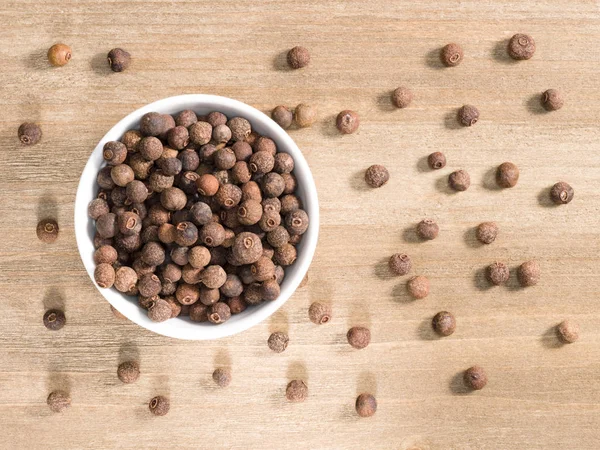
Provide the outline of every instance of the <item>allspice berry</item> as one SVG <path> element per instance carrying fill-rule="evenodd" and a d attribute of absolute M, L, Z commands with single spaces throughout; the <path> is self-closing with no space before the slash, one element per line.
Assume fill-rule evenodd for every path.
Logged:
<path fill-rule="evenodd" d="M 286 390 L 286 397 L 288 401 L 293 402 L 303 402 L 307 398 L 308 394 L 308 388 L 304 381 L 300 380 L 293 380 L 288 383 Z"/>
<path fill-rule="evenodd" d="M 225 271 L 221 266 L 217 265 L 212 265 L 207 267 L 202 271 L 201 276 L 201 280 L 203 284 L 207 287 L 211 289 L 219 289 L 225 282 L 227 278 L 227 275 Z"/>
<path fill-rule="evenodd" d="M 221 302 L 217 302 L 210 307 L 208 311 L 208 319 L 211 323 L 218 324 L 222 323 L 228 320 L 231 316 L 231 311 L 227 303 Z"/>
<path fill-rule="evenodd" d="M 46 311 L 43 317 L 43 322 L 45 327 L 50 330 L 55 331 L 59 330 L 64 327 L 66 322 L 66 318 L 64 312 L 56 309 L 52 309 L 47 311 Z"/>
<path fill-rule="evenodd" d="M 426 240 L 433 240 L 438 236 L 439 232 L 439 227 L 435 221 L 431 219 L 424 219 L 417 225 L 416 230 L 417 234 L 421 239 Z"/>
<path fill-rule="evenodd" d="M 307 104 L 300 104 L 295 108 L 294 115 L 294 120 L 297 126 L 301 128 L 309 127 L 316 121 L 317 113 L 315 108 Z"/>
<path fill-rule="evenodd" d="M 149 405 L 149 409 L 151 413 L 157 416 L 165 416 L 169 412 L 170 408 L 170 403 L 169 399 L 163 396 L 156 396 L 150 400 Z"/>
<path fill-rule="evenodd" d="M 522 287 L 527 287 L 536 285 L 540 281 L 541 271 L 539 264 L 535 260 L 531 260 L 527 261 L 520 265 L 517 272 L 518 279 Z"/>
<path fill-rule="evenodd" d="M 305 67 L 309 64 L 310 60 L 310 55 L 308 51 L 305 47 L 299 46 L 295 46 L 288 52 L 287 57 L 287 62 L 289 66 L 293 69 L 299 69 Z"/>
<path fill-rule="evenodd" d="M 117 371 L 117 375 L 120 381 L 126 384 L 132 383 L 138 380 L 140 375 L 140 371 L 139 364 L 135 361 L 125 361 L 119 365 Z"/>
<path fill-rule="evenodd" d="M 18 137 L 20 141 L 23 145 L 34 145 L 38 143 L 42 137 L 42 133 L 41 129 L 38 125 L 34 123 L 27 122 L 20 125 L 18 129 Z"/>
<path fill-rule="evenodd" d="M 262 256 L 263 250 L 261 239 L 256 234 L 249 232 L 242 232 L 236 236 L 232 249 L 233 257 L 242 264 L 251 264 L 257 261 Z"/>
<path fill-rule="evenodd" d="M 110 50 L 107 56 L 107 61 L 110 68 L 113 72 L 121 72 L 125 70 L 129 67 L 131 60 L 131 55 L 126 51 L 120 48 L 115 48 Z"/>
<path fill-rule="evenodd" d="M 319 302 L 315 302 L 310 305 L 308 312 L 309 318 L 313 323 L 318 325 L 327 323 L 331 320 L 332 314 L 332 310 L 330 305 Z"/>
<path fill-rule="evenodd" d="M 476 237 L 478 241 L 484 244 L 489 244 L 493 243 L 496 239 L 498 234 L 498 225 L 494 222 L 483 222 L 477 226 L 476 231 Z"/>
<path fill-rule="evenodd" d="M 486 273 L 485 271 L 486 279 L 492 284 L 498 286 L 504 284 L 509 280 L 510 274 L 509 269 L 505 263 L 499 262 L 494 262 L 486 268 Z"/>
<path fill-rule="evenodd" d="M 71 406 L 71 400 L 70 395 L 66 392 L 61 390 L 57 390 L 50 393 L 47 399 L 47 404 L 52 412 L 59 413 L 63 412 Z"/>
<path fill-rule="evenodd" d="M 438 170 L 446 166 L 446 159 L 444 154 L 440 152 L 433 152 L 435 153 L 431 153 L 428 157 L 428 164 L 430 168 L 434 170 Z"/>
<path fill-rule="evenodd" d="M 115 277 L 114 286 L 119 292 L 126 293 L 133 291 L 136 287 L 138 279 L 138 276 L 136 272 L 133 268 L 125 266 L 120 266 L 115 272 Z"/>
<path fill-rule="evenodd" d="M 206 122 L 200 121 L 191 125 L 188 130 L 189 134 L 189 138 L 192 143 L 198 146 L 202 146 L 209 143 L 212 137 L 212 126 Z"/>
<path fill-rule="evenodd" d="M 442 61 L 447 67 L 452 67 L 457 66 L 463 61 L 464 53 L 462 47 L 458 44 L 454 43 L 450 43 L 442 48 L 440 56 Z"/>
<path fill-rule="evenodd" d="M 49 61 L 51 65 L 56 66 L 63 66 L 67 64 L 70 60 L 72 56 L 72 51 L 70 47 L 65 44 L 59 43 L 54 45 L 48 50 L 47 55 Z"/>
<path fill-rule="evenodd" d="M 510 162 L 503 162 L 497 169 L 496 176 L 496 180 L 498 185 L 503 188 L 510 188 L 514 187 L 517 183 L 519 178 L 519 171 L 518 167 L 514 164 Z"/>
<path fill-rule="evenodd" d="M 456 326 L 456 320 L 453 314 L 449 312 L 445 311 L 441 311 L 434 316 L 432 320 L 432 326 L 435 332 L 442 336 L 449 336 L 455 332 Z"/>
<path fill-rule="evenodd" d="M 465 191 L 470 187 L 470 176 L 466 171 L 461 169 L 450 174 L 449 177 L 449 186 L 453 189 L 460 192 Z"/>
<path fill-rule="evenodd" d="M 355 132 L 358 128 L 360 123 L 359 117 L 357 113 L 351 110 L 342 110 L 338 115 L 336 121 L 336 126 L 340 133 L 345 134 L 351 134 Z"/>
<path fill-rule="evenodd" d="M 110 264 L 102 263 L 97 265 L 94 272 L 94 276 L 95 280 L 99 287 L 104 288 L 109 288 L 113 286 L 115 279 L 115 272 L 113 268 Z"/>
<path fill-rule="evenodd" d="M 400 253 L 396 253 L 390 257 L 388 264 L 390 270 L 393 274 L 398 275 L 405 275 L 409 273 L 412 267 L 412 262 L 409 256 L 405 254 Z"/>
<path fill-rule="evenodd" d="M 563 204 L 567 204 L 571 202 L 574 196 L 574 191 L 572 187 L 568 183 L 564 182 L 558 182 L 551 187 L 550 194 L 551 200 L 558 205 Z"/>
<path fill-rule="evenodd" d="M 231 383 L 232 377 L 231 370 L 227 368 L 217 368 L 212 375 L 213 381 L 220 387 L 227 387 Z"/>
<path fill-rule="evenodd" d="M 371 334 L 369 329 L 364 327 L 357 326 L 349 329 L 347 333 L 347 338 L 348 342 L 353 348 L 358 349 L 362 349 L 366 348 L 369 344 L 371 339 Z"/>
<path fill-rule="evenodd" d="M 162 322 L 167 320 L 171 318 L 172 312 L 171 306 L 168 302 L 163 299 L 159 298 L 152 304 L 148 310 L 148 316 L 152 321 L 157 322 Z"/>
<path fill-rule="evenodd" d="M 573 343 L 579 339 L 579 326 L 572 321 L 567 319 L 560 323 L 557 327 L 557 333 L 559 338 L 565 343 Z"/>
<path fill-rule="evenodd" d="M 230 129 L 232 133 L 232 139 L 237 142 L 238 141 L 244 141 L 250 135 L 251 131 L 251 126 L 250 122 L 246 119 L 241 117 L 234 117 L 227 122 L 227 125 Z"/>
<path fill-rule="evenodd" d="M 471 105 L 464 105 L 459 109 L 458 114 L 458 119 L 460 123 L 464 126 L 471 126 L 475 125 L 478 121 L 480 116 L 479 110 L 475 106 Z"/>
<path fill-rule="evenodd" d="M 533 38 L 526 34 L 516 34 L 509 40 L 508 47 L 508 53 L 510 57 L 516 60 L 526 60 L 530 59 L 535 54 L 536 46 Z"/>
<path fill-rule="evenodd" d="M 283 129 L 288 129 L 291 125 L 293 121 L 293 114 L 290 109 L 283 105 L 279 105 L 272 110 L 271 116 L 274 121 Z"/>
<path fill-rule="evenodd" d="M 548 111 L 554 111 L 560 109 L 564 106 L 564 100 L 561 94 L 558 90 L 554 89 L 547 89 L 542 95 L 542 104 L 544 108 Z"/>
<path fill-rule="evenodd" d="M 376 164 L 370 166 L 365 173 L 365 180 L 368 185 L 374 188 L 378 188 L 386 184 L 389 180 L 390 175 L 388 171 L 385 167 L 381 165 Z"/>
<path fill-rule="evenodd" d="M 422 299 L 426 297 L 429 293 L 430 288 L 429 284 L 429 280 L 425 277 L 420 275 L 412 278 L 408 281 L 407 286 L 408 293 L 415 299 Z"/>
<path fill-rule="evenodd" d="M 401 87 L 396 88 L 393 92 L 391 96 L 392 103 L 398 108 L 405 108 L 409 106 L 412 102 L 413 98 L 413 94 L 411 90 L 405 87 L 401 86 Z"/>
<path fill-rule="evenodd" d="M 59 232 L 59 228 L 57 222 L 52 219 L 42 219 L 38 224 L 36 228 L 36 232 L 38 239 L 45 243 L 52 243 L 56 241 L 58 237 Z"/>
<path fill-rule="evenodd" d="M 487 376 L 483 368 L 479 366 L 473 366 L 464 372 L 463 378 L 466 385 L 470 388 L 474 390 L 479 390 L 483 389 L 486 385 L 488 380 Z"/>
<path fill-rule="evenodd" d="M 370 394 L 364 393 L 358 396 L 355 404 L 355 408 L 357 412 L 360 417 L 370 417 L 374 415 L 377 409 L 377 402 L 374 396 Z"/>
<path fill-rule="evenodd" d="M 289 343 L 289 337 L 286 333 L 277 331 L 271 334 L 268 339 L 268 346 L 273 352 L 277 353 L 281 353 L 286 350 Z"/>
<path fill-rule="evenodd" d="M 196 181 L 197 188 L 200 195 L 209 197 L 215 195 L 219 188 L 219 181 L 214 175 L 210 174 L 202 174 Z"/>

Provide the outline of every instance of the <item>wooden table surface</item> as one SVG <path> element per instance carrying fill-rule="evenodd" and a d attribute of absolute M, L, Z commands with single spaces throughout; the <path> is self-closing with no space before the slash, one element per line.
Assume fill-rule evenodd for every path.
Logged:
<path fill-rule="evenodd" d="M 599 223 L 600 15 L 598 1 L 455 1 L 259 0 L 230 2 L 7 0 L 0 5 L 0 122 L 0 409 L 0 448 L 376 449 L 600 449 Z M 237 336 L 212 342 L 183 342 L 155 335 L 129 322 L 116 319 L 87 276 L 78 254 L 73 231 L 73 205 L 80 174 L 92 149 L 113 123 L 147 102 L 182 93 L 211 93 L 235 98 L 266 111 L 279 104 L 311 103 L 319 108 L 319 121 L 312 128 L 290 132 L 310 162 L 318 187 L 322 218 L 320 237 L 308 284 L 269 320 Z M 532 257 L 540 262 L 543 274 L 538 287 L 519 289 L 512 273 L 508 287 L 487 288 L 481 269 L 497 259 L 514 267 Z M 412 255 L 415 273 L 431 279 L 431 296 L 412 302 L 405 291 L 406 277 L 390 277 L 386 260 L 395 251 Z M 506 57 L 506 40 L 517 31 L 534 35 L 538 49 L 532 61 L 514 62 Z M 498 191 L 493 181 L 494 168 L 506 160 L 518 165 L 522 174 L 516 188 Z M 480 392 L 466 393 L 460 381 L 461 372 L 476 363 L 488 370 L 489 385 Z M 459 326 L 452 337 L 437 339 L 429 326 L 433 315 L 442 309 L 454 312 Z M 362 119 L 359 133 L 342 137 L 335 131 L 333 118 L 342 109 L 355 109 Z M 298 43 L 309 48 L 313 59 L 309 68 L 293 72 L 285 69 L 285 51 Z M 135 58 L 130 71 L 114 75 L 105 64 L 107 50 L 120 45 Z M 15 131 L 22 121 L 39 121 L 45 134 L 36 147 L 20 147 Z M 566 317 L 579 322 L 582 337 L 576 344 L 561 347 L 552 328 Z M 438 48 L 453 40 L 463 45 L 466 59 L 457 69 L 441 68 Z M 115 376 L 118 362 L 131 357 L 139 358 L 143 373 L 138 383 L 123 386 Z M 48 46 L 61 41 L 73 46 L 73 60 L 63 68 L 49 68 L 45 56 Z M 318 327 L 307 320 L 307 307 L 315 299 L 332 303 L 335 314 L 331 324 Z M 47 246 L 36 239 L 35 225 L 43 217 L 56 217 L 62 230 L 58 242 Z M 391 181 L 379 191 L 365 188 L 363 171 L 374 162 L 389 167 Z M 550 207 L 548 188 L 560 179 L 573 184 L 576 194 L 571 205 Z M 476 246 L 472 227 L 490 219 L 500 224 L 500 238 L 491 246 Z M 352 325 L 367 325 L 372 331 L 372 345 L 358 352 L 347 345 L 345 333 Z M 539 104 L 539 93 L 550 87 L 563 91 L 567 101 L 561 112 L 543 113 Z M 74 404 L 65 414 L 52 414 L 45 403 L 48 393 L 57 388 L 69 390 Z M 413 225 L 427 216 L 438 220 L 442 231 L 436 241 L 416 242 Z M 375 394 L 380 405 L 374 418 L 360 419 L 354 411 L 354 400 L 361 391 Z M 285 384 L 294 377 L 306 380 L 311 394 L 302 405 L 285 401 Z M 479 106 L 482 120 L 472 128 L 456 127 L 455 110 L 465 102 Z M 473 185 L 467 192 L 451 195 L 446 184 L 448 173 L 461 167 L 470 173 Z M 45 309 L 63 306 L 69 323 L 59 332 L 49 332 L 41 322 Z M 400 84 L 412 88 L 416 100 L 407 110 L 393 110 L 388 93 Z M 267 348 L 266 339 L 273 330 L 288 330 L 291 341 L 286 353 L 276 355 Z M 173 406 L 167 417 L 150 416 L 147 401 L 156 394 L 169 395 Z M 230 388 L 218 389 L 210 379 L 214 367 L 231 365 L 234 377 Z M 426 168 L 425 157 L 437 149 L 447 154 L 448 167 L 434 173 Z"/>

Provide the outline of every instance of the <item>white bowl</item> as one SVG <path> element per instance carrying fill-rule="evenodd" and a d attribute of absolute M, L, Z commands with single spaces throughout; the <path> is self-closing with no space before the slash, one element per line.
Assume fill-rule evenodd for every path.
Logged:
<path fill-rule="evenodd" d="M 91 155 L 83 171 L 78 188 L 75 203 L 74 217 L 76 240 L 82 260 L 90 278 L 107 301 L 127 318 L 145 328 L 159 334 L 180 339 L 199 340 L 215 339 L 235 334 L 252 327 L 271 315 L 288 300 L 304 277 L 312 260 L 317 243 L 319 226 L 319 211 L 316 187 L 309 167 L 303 155 L 289 135 L 265 114 L 246 104 L 232 99 L 213 95 L 191 94 L 166 98 L 147 105 L 131 113 L 115 125 L 100 141 Z M 173 114 L 186 109 L 194 110 L 198 114 L 205 114 L 211 111 L 221 111 L 229 117 L 240 116 L 250 121 L 254 130 L 274 140 L 279 151 L 289 153 L 295 161 L 294 173 L 298 181 L 298 188 L 296 193 L 302 201 L 310 219 L 310 225 L 298 247 L 298 257 L 294 264 L 286 269 L 279 297 L 274 301 L 251 307 L 222 324 L 197 323 L 190 321 L 188 317 L 176 318 L 160 323 L 152 322 L 143 309 L 138 306 L 136 297 L 125 296 L 114 289 L 101 289 L 94 281 L 93 238 L 95 230 L 92 219 L 87 214 L 88 203 L 97 195 L 96 175 L 104 163 L 102 154 L 104 144 L 109 141 L 119 140 L 127 130 L 139 127 L 139 121 L 144 114 L 152 111 Z"/>

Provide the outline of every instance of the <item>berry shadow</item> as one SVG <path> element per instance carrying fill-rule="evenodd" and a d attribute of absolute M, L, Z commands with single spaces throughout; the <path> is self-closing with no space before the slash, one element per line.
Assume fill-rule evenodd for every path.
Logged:
<path fill-rule="evenodd" d="M 419 243 L 424 241 L 418 236 L 416 229 L 416 225 L 412 225 L 403 229 L 402 236 L 404 241 L 408 243 Z"/>
<path fill-rule="evenodd" d="M 291 363 L 288 367 L 286 376 L 289 382 L 296 379 L 301 380 L 308 384 L 308 372 L 304 363 L 296 361 Z"/>
<path fill-rule="evenodd" d="M 427 67 L 438 70 L 442 70 L 446 68 L 446 67 L 441 60 L 440 53 L 441 55 L 441 48 L 436 48 L 431 50 L 426 54 L 425 59 L 425 63 Z"/>
<path fill-rule="evenodd" d="M 463 128 L 463 127 L 457 119 L 459 108 L 456 108 L 451 111 L 447 112 L 445 116 L 444 117 L 444 122 L 445 128 L 451 130 L 455 130 Z"/>
<path fill-rule="evenodd" d="M 45 311 L 52 309 L 60 310 L 65 312 L 65 307 L 66 305 L 64 292 L 60 288 L 56 287 L 50 287 L 46 292 L 43 299 L 43 304 Z M 70 319 L 67 317 L 67 321 Z"/>
<path fill-rule="evenodd" d="M 376 105 L 379 110 L 385 112 L 392 112 L 397 110 L 391 99 L 392 91 L 388 91 L 380 94 L 376 97 Z"/>
<path fill-rule="evenodd" d="M 479 268 L 474 272 L 473 279 L 473 283 L 476 288 L 481 291 L 487 291 L 495 287 L 487 280 L 486 273 L 486 267 Z"/>
<path fill-rule="evenodd" d="M 554 208 L 559 207 L 552 200 L 550 195 L 551 191 L 551 187 L 547 187 L 549 188 L 545 188 L 537 195 L 538 204 L 543 207 L 548 208 Z"/>
<path fill-rule="evenodd" d="M 428 156 L 422 156 L 417 162 L 416 167 L 418 172 L 423 173 L 431 172 L 433 171 L 430 167 L 428 161 Z"/>
<path fill-rule="evenodd" d="M 455 374 L 451 379 L 449 383 L 449 388 L 453 395 L 459 395 L 461 396 L 470 394 L 474 391 L 464 384 L 464 372 L 460 372 Z"/>
<path fill-rule="evenodd" d="M 441 339 L 441 336 L 436 333 L 433 329 L 432 324 L 432 318 L 427 318 L 421 322 L 417 328 L 417 336 L 420 340 L 429 341 L 436 341 Z"/>
<path fill-rule="evenodd" d="M 269 327 L 269 332 L 272 333 L 279 331 L 283 332 L 287 334 L 289 331 L 289 322 L 287 313 L 278 309 L 271 317 Z"/>
<path fill-rule="evenodd" d="M 388 280 L 394 277 L 389 268 L 389 257 L 380 259 L 375 265 L 374 268 L 374 273 L 376 277 L 382 280 Z"/>
<path fill-rule="evenodd" d="M 356 392 L 357 396 L 363 393 L 368 393 L 376 397 L 377 395 L 377 381 L 376 377 L 374 373 L 367 371 L 365 371 L 360 373 L 357 379 Z"/>
<path fill-rule="evenodd" d="M 507 50 L 510 39 L 509 38 L 497 42 L 494 46 L 491 52 L 491 55 L 494 60 L 501 63 L 511 65 L 517 64 L 518 62 L 510 57 Z"/>
<path fill-rule="evenodd" d="M 458 192 L 451 188 L 449 184 L 449 177 L 450 176 L 446 175 L 445 176 L 438 178 L 435 183 L 435 188 L 440 192 L 449 195 L 456 195 Z"/>
<path fill-rule="evenodd" d="M 65 391 L 70 394 L 71 392 L 72 384 L 71 380 L 69 376 L 63 373 L 56 371 L 51 365 L 48 369 L 48 373 L 46 381 L 46 385 L 47 395 L 54 391 L 59 390 Z"/>
<path fill-rule="evenodd" d="M 48 47 L 44 48 L 41 48 L 34 51 L 27 55 L 25 59 L 25 65 L 27 69 L 39 71 L 45 71 L 50 70 L 53 68 L 48 61 L 47 52 L 48 54 Z"/>
<path fill-rule="evenodd" d="M 332 138 L 336 138 L 341 139 L 343 136 L 337 128 L 336 126 L 337 114 L 327 116 L 324 120 L 320 122 L 321 131 L 324 136 Z"/>
<path fill-rule="evenodd" d="M 98 75 L 109 75 L 114 73 L 110 68 L 108 64 L 107 57 L 107 53 L 106 52 L 102 53 L 98 53 L 91 58 L 90 65 L 91 69 Z"/>
<path fill-rule="evenodd" d="M 399 303 L 410 304 L 417 300 L 413 298 L 409 295 L 407 288 L 406 282 L 404 282 L 396 285 L 392 290 L 391 294 L 395 301 Z"/>
<path fill-rule="evenodd" d="M 135 344 L 127 342 L 129 343 L 124 343 L 120 345 L 118 359 L 118 364 L 128 361 L 133 361 L 140 362 L 140 355 L 138 347 Z M 139 370 L 142 371 L 143 367 Z"/>
<path fill-rule="evenodd" d="M 497 184 L 496 179 L 497 168 L 493 167 L 486 171 L 483 177 L 483 187 L 488 190 L 493 191 L 499 191 L 503 189 Z"/>
<path fill-rule="evenodd" d="M 58 206 L 56 198 L 50 194 L 44 194 L 39 200 L 37 206 L 37 217 L 38 221 L 49 218 L 53 219 L 58 221 Z"/>
<path fill-rule="evenodd" d="M 464 240 L 467 246 L 473 248 L 480 248 L 484 246 L 484 244 L 479 241 L 476 236 L 477 232 L 477 227 L 470 227 L 464 232 L 463 237 Z"/>
<path fill-rule="evenodd" d="M 374 190 L 369 186 L 368 186 L 365 180 L 365 170 L 361 170 L 352 174 L 350 178 L 350 184 L 351 188 L 357 191 L 362 192 Z"/>
<path fill-rule="evenodd" d="M 552 349 L 560 348 L 566 345 L 558 336 L 557 331 L 556 324 L 545 331 L 540 338 L 540 342 L 545 348 Z"/>
<path fill-rule="evenodd" d="M 517 276 L 518 266 L 513 266 L 515 267 L 510 268 L 510 274 L 508 282 L 506 284 L 507 289 L 511 291 L 520 291 L 524 289 L 524 288 L 520 283 Z"/>
<path fill-rule="evenodd" d="M 273 59 L 272 64 L 274 69 L 278 71 L 282 71 L 287 72 L 294 70 L 288 65 L 287 61 L 287 57 L 288 49 L 277 54 Z"/>
<path fill-rule="evenodd" d="M 537 115 L 544 115 L 550 113 L 542 106 L 542 97 L 540 93 L 532 95 L 527 101 L 526 106 L 527 110 L 531 113 Z"/>

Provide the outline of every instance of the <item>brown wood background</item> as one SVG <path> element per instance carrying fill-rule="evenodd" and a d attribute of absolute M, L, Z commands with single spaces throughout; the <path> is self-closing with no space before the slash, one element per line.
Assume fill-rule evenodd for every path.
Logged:
<path fill-rule="evenodd" d="M 0 4 L 0 404 L 0 448 L 403 449 L 600 449 L 599 225 L 600 15 L 598 1 L 455 1 L 259 0 L 230 2 L 6 0 Z M 155 335 L 115 317 L 87 277 L 77 252 L 73 230 L 73 204 L 80 173 L 93 147 L 113 124 L 134 109 L 158 98 L 185 93 L 211 93 L 235 98 L 267 111 L 278 104 L 310 103 L 319 107 L 319 122 L 310 129 L 290 132 L 308 159 L 318 184 L 322 216 L 320 240 L 307 288 L 300 291 L 271 319 L 241 335 L 213 342 L 182 342 Z M 513 276 L 507 288 L 487 289 L 480 270 L 495 259 L 515 265 L 536 257 L 543 268 L 542 282 L 534 288 L 518 289 Z M 431 296 L 412 302 L 405 292 L 406 278 L 390 278 L 384 265 L 388 256 L 398 250 L 411 254 L 416 272 L 431 277 Z M 533 60 L 516 63 L 506 58 L 506 39 L 518 31 L 534 35 L 538 49 Z M 460 384 L 460 372 L 474 363 L 486 367 L 490 382 L 483 391 L 466 395 Z M 493 184 L 493 168 L 507 159 L 521 167 L 518 187 L 500 192 Z M 437 340 L 430 329 L 430 317 L 443 308 L 456 314 L 459 326 L 453 336 Z M 120 45 L 131 52 L 135 61 L 128 73 L 112 74 L 104 63 L 107 50 Z M 358 111 L 362 122 L 358 134 L 340 137 L 331 118 L 346 107 Z M 137 384 L 123 386 L 115 376 L 118 361 L 137 355 L 144 373 Z M 34 120 L 43 127 L 44 141 L 31 149 L 19 146 L 15 132 L 21 122 Z M 560 347 L 551 328 L 567 316 L 581 324 L 581 341 Z M 475 245 L 472 228 L 483 220 L 497 220 L 502 233 L 496 243 L 486 248 Z M 365 189 L 362 171 L 373 163 L 385 164 L 391 171 L 390 184 L 379 190 Z M 459 68 L 442 69 L 437 57 L 439 48 L 452 40 L 464 45 L 465 59 Z M 285 69 L 285 50 L 300 43 L 310 48 L 311 67 L 294 73 Z M 45 56 L 48 46 L 61 41 L 73 46 L 74 59 L 64 68 L 49 68 Z M 333 303 L 335 319 L 320 328 L 307 321 L 307 307 L 314 299 Z M 63 231 L 54 246 L 36 240 L 35 224 L 44 216 L 56 217 Z M 566 207 L 550 207 L 547 188 L 561 179 L 575 187 L 575 200 Z M 346 345 L 345 332 L 352 325 L 370 325 L 373 338 L 369 348 L 358 352 Z M 375 417 L 359 420 L 352 407 L 357 394 L 366 391 L 376 394 L 380 405 Z M 56 387 L 70 390 L 74 406 L 62 415 L 51 414 L 44 399 Z M 542 113 L 538 94 L 551 86 L 564 92 L 567 104 L 559 113 Z M 424 217 L 436 218 L 442 228 L 438 240 L 415 243 L 413 225 Z M 305 378 L 311 395 L 304 404 L 287 404 L 283 394 L 289 378 Z M 447 174 L 461 167 L 470 172 L 473 186 L 465 193 L 451 195 L 445 185 Z M 69 324 L 60 332 L 49 332 L 41 322 L 45 308 L 63 305 Z M 469 129 L 457 128 L 453 115 L 464 102 L 480 107 L 481 122 Z M 390 107 L 389 92 L 400 84 L 413 88 L 415 104 L 401 112 Z M 291 344 L 281 356 L 270 352 L 265 341 L 272 330 L 289 330 Z M 171 396 L 171 414 L 159 419 L 148 414 L 147 401 L 157 393 Z M 219 365 L 231 365 L 235 377 L 226 390 L 214 387 L 210 373 Z M 435 173 L 427 170 L 423 159 L 433 150 L 445 151 L 449 166 Z"/>

